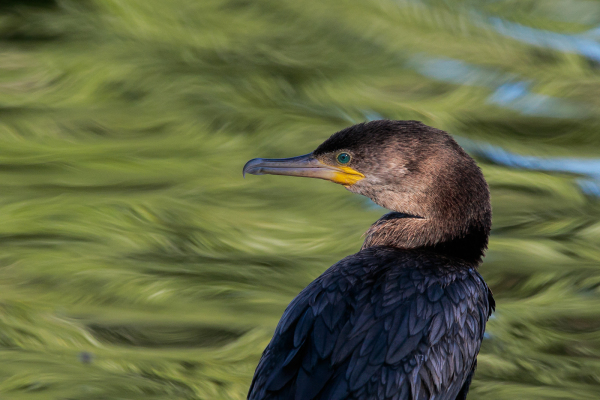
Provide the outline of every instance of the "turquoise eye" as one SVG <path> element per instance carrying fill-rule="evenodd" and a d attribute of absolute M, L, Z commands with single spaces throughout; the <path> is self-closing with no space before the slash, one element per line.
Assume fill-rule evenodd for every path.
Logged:
<path fill-rule="evenodd" d="M 337 161 L 342 164 L 346 164 L 350 161 L 351 157 L 348 153 L 341 153 L 337 155 Z"/>

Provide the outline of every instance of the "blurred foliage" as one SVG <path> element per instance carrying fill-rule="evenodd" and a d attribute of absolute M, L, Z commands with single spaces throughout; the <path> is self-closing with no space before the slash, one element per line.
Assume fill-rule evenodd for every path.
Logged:
<path fill-rule="evenodd" d="M 288 301 L 333 262 L 360 249 L 362 232 L 385 211 L 327 182 L 266 176 L 241 178 L 241 168 L 249 158 L 291 156 L 310 152 L 333 131 L 372 118 L 415 119 L 452 132 L 480 163 L 493 191 L 494 231 L 482 273 L 495 292 L 499 308 L 488 329 L 470 399 L 597 399 L 600 388 L 600 206 L 596 195 L 582 189 L 581 179 L 600 179 L 600 170 L 581 175 L 564 170 L 520 169 L 494 159 L 488 147 L 508 150 L 514 157 L 531 156 L 547 159 L 599 157 L 600 141 L 600 52 L 600 2 L 580 0 L 429 1 L 259 0 L 4 1 L 0 7 L 0 191 L 0 394 L 10 399 L 243 399 L 262 351 Z"/>

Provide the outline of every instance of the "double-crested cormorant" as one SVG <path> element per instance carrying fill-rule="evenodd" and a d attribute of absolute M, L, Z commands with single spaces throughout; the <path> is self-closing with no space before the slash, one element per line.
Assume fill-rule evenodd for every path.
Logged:
<path fill-rule="evenodd" d="M 302 291 L 287 307 L 257 367 L 248 396 L 249 400 L 268 399 L 308 400 L 315 399 L 339 400 L 343 399 L 444 400 L 465 399 L 472 379 L 487 320 L 494 309 L 493 295 L 477 270 L 487 245 L 491 222 L 491 209 L 488 186 L 476 163 L 447 133 L 415 121 L 380 120 L 356 125 L 335 133 L 310 154 L 286 159 L 253 159 L 244 166 L 244 173 L 300 176 L 326 179 L 343 185 L 350 191 L 364 195 L 391 211 L 371 226 L 360 251 L 336 263 Z"/>

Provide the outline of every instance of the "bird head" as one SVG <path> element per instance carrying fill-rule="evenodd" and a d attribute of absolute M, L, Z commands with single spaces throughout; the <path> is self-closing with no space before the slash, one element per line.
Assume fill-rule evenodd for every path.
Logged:
<path fill-rule="evenodd" d="M 355 125 L 334 134 L 309 154 L 285 159 L 252 159 L 244 167 L 244 172 L 257 175 L 265 174 L 297 176 L 324 179 L 343 185 L 350 191 L 367 196 L 382 207 L 417 218 L 442 220 L 489 219 L 490 211 L 488 187 L 480 170 L 470 156 L 445 132 L 416 121 L 401 121 L 379 120 Z"/>

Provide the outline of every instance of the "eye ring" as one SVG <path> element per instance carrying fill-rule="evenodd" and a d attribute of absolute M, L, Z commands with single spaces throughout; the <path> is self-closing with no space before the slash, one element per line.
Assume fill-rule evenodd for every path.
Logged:
<path fill-rule="evenodd" d="M 348 153 L 342 152 L 343 153 L 339 153 L 336 158 L 337 162 L 341 164 L 346 164 L 350 162 L 351 158 L 351 157 Z"/>

